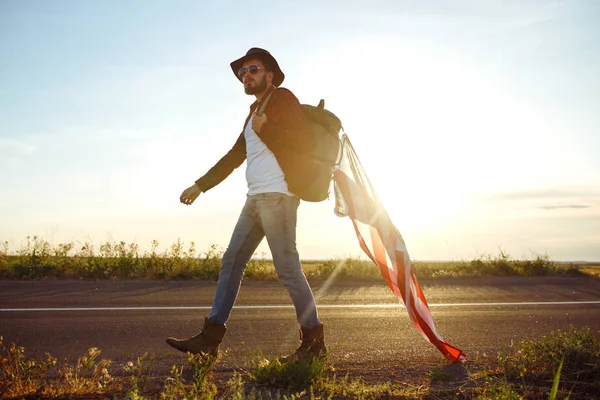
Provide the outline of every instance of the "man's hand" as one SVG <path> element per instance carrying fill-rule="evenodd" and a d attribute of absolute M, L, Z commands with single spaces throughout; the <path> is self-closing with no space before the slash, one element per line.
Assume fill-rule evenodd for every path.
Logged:
<path fill-rule="evenodd" d="M 199 195 L 200 195 L 201 191 L 198 185 L 194 184 L 188 188 L 183 191 L 180 197 L 180 202 L 187 205 L 191 205 Z"/>
<path fill-rule="evenodd" d="M 267 117 L 265 113 L 259 114 L 255 112 L 252 118 L 252 128 L 257 134 L 260 133 L 261 128 L 263 124 L 267 122 Z"/>

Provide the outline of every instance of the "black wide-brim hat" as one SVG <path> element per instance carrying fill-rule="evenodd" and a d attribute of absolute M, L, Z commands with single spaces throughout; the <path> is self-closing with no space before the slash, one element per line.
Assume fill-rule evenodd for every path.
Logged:
<path fill-rule="evenodd" d="M 282 83 L 285 77 L 276 60 L 268 51 L 260 48 L 250 48 L 244 56 L 230 63 L 230 65 L 234 74 L 238 80 L 243 81 L 238 75 L 238 70 L 242 67 L 244 62 L 249 59 L 258 59 L 262 61 L 269 67 L 274 74 L 273 81 L 273 86 L 279 87 Z"/>

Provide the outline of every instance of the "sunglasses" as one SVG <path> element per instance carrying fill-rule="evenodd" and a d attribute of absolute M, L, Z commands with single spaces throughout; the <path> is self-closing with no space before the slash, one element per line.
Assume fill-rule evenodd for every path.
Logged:
<path fill-rule="evenodd" d="M 260 70 L 264 70 L 264 68 L 253 64 L 246 67 L 241 67 L 238 71 L 238 76 L 240 79 L 248 72 L 253 75 L 257 73 Z"/>

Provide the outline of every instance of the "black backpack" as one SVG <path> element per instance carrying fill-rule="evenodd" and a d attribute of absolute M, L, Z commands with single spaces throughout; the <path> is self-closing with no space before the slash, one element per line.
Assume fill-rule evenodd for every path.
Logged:
<path fill-rule="evenodd" d="M 308 118 L 315 145 L 313 151 L 307 154 L 307 162 L 313 162 L 317 167 L 317 173 L 315 178 L 311 184 L 300 193 L 296 193 L 302 200 L 310 202 L 318 202 L 326 200 L 329 196 L 331 182 L 333 169 L 339 162 L 338 158 L 341 153 L 341 142 L 339 136 L 342 126 L 340 119 L 331 112 L 324 108 L 324 101 L 322 98 L 317 106 L 301 104 Z M 262 114 L 273 92 L 271 92 L 260 107 L 259 114 Z"/>
<path fill-rule="evenodd" d="M 315 146 L 314 150 L 308 155 L 318 166 L 317 176 L 310 186 L 301 193 L 296 194 L 303 200 L 311 202 L 319 202 L 325 200 L 329 197 L 330 185 L 332 177 L 333 168 L 339 163 L 339 156 L 341 152 L 341 142 L 339 136 L 342 126 L 340 119 L 331 112 L 324 108 L 324 101 L 322 98 L 317 106 L 314 106 L 306 104 L 302 104 L 308 118 L 310 124 Z"/>

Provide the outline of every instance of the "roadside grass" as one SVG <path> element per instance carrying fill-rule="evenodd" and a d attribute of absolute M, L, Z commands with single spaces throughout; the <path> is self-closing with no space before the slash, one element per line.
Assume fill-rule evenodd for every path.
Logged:
<path fill-rule="evenodd" d="M 579 265 L 578 268 L 581 272 L 588 276 L 591 276 L 600 277 L 600 264 L 590 263 L 584 263 L 586 264 Z"/>
<path fill-rule="evenodd" d="M 327 361 L 323 358 L 317 359 L 312 362 L 301 362 L 289 363 L 283 362 L 278 358 L 271 360 L 263 359 L 256 367 L 250 375 L 251 379 L 260 385 L 267 385 L 275 387 L 296 390 L 301 390 L 303 387 L 315 385 L 325 374 L 328 369 Z"/>
<path fill-rule="evenodd" d="M 437 368 L 433 370 L 432 370 L 427 373 L 427 377 L 433 382 L 444 382 L 449 381 L 453 379 L 453 375 L 447 371 L 446 371 L 441 368 Z"/>
<path fill-rule="evenodd" d="M 172 366 L 170 374 L 160 385 L 151 385 L 155 362 L 146 353 L 133 362 L 114 367 L 109 360 L 99 359 L 99 349 L 91 349 L 73 365 L 57 363 L 51 355 L 40 361 L 26 357 L 24 349 L 13 345 L 5 346 L 0 337 L 0 399 L 35 398 L 39 399 L 64 398 L 151 399 L 384 399 L 551 399 L 594 399 L 600 394 L 600 343 L 590 332 L 589 328 L 578 329 L 571 327 L 567 332 L 558 331 L 511 346 L 494 357 L 475 358 L 463 364 L 452 364 L 463 372 L 454 376 L 451 368 L 439 367 L 428 372 L 425 377 L 414 377 L 414 382 L 392 381 L 365 382 L 361 377 L 338 376 L 335 366 L 322 359 L 300 363 L 286 363 L 279 360 L 256 359 L 240 370 L 235 370 L 229 379 L 221 381 L 215 380 L 213 368 L 216 358 L 205 358 L 188 354 L 186 365 Z M 112 367 L 125 371 L 127 376 L 118 376 L 109 372 Z"/>
<path fill-rule="evenodd" d="M 498 366 L 485 372 L 485 384 L 480 389 L 480 399 L 512 399 L 533 398 L 537 399 L 572 398 L 591 399 L 600 397 L 600 343 L 588 328 L 577 329 L 572 327 L 567 331 L 555 331 L 534 340 L 523 341 L 518 345 L 500 353 L 497 358 Z"/>
<path fill-rule="evenodd" d="M 155 240 L 151 242 L 151 250 L 142 253 L 137 244 L 109 240 L 96 247 L 89 242 L 81 243 L 70 242 L 54 245 L 37 236 L 27 237 L 24 245 L 18 250 L 10 250 L 7 242 L 3 243 L 0 253 L 0 279 L 53 279 L 57 278 L 78 279 L 148 279 L 171 280 L 217 280 L 224 249 L 214 245 L 199 254 L 193 241 L 186 245 L 180 239 L 164 250 L 159 251 L 159 243 Z M 513 259 L 501 249 L 498 255 L 481 255 L 471 260 L 448 262 L 413 262 L 414 272 L 419 279 L 464 278 L 504 276 L 581 276 L 600 277 L 600 267 L 592 264 L 561 264 L 553 262 L 547 255 L 536 254 L 530 259 Z M 314 281 L 332 280 L 337 281 L 356 281 L 377 282 L 381 280 L 380 270 L 369 260 L 350 257 L 318 261 L 303 261 L 303 268 L 308 279 Z M 244 274 L 245 280 L 268 281 L 277 279 L 272 262 L 263 256 L 249 261 Z"/>
<path fill-rule="evenodd" d="M 560 378 L 563 382 L 562 389 L 592 394 L 600 394 L 600 342 L 590 333 L 589 328 L 580 330 L 571 327 L 569 331 L 559 331 L 543 336 L 537 340 L 523 341 L 517 351 L 499 356 L 500 367 L 506 379 L 521 381 L 523 386 L 531 391 L 546 390 L 547 383 L 555 379 L 556 371 L 561 370 Z"/>

